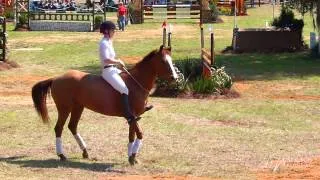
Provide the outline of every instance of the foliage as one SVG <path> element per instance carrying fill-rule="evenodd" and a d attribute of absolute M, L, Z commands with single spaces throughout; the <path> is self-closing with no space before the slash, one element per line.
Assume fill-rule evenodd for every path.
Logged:
<path fill-rule="evenodd" d="M 200 59 L 189 59 L 177 61 L 175 65 L 178 73 L 179 77 L 178 81 L 174 83 L 169 83 L 164 80 L 157 80 L 157 88 L 161 88 L 161 91 L 165 91 L 169 93 L 173 96 L 175 96 L 182 92 L 190 92 L 204 94 L 208 94 L 215 93 L 222 94 L 225 89 L 230 89 L 232 85 L 232 80 L 230 76 L 225 72 L 224 67 L 218 68 L 211 68 L 212 72 L 212 76 L 206 80 L 202 76 L 202 67 Z"/>
<path fill-rule="evenodd" d="M 93 2 L 90 0 L 86 0 L 85 4 L 88 8 L 92 8 L 93 6 Z"/>
<path fill-rule="evenodd" d="M 223 93 L 225 89 L 230 89 L 232 85 L 232 80 L 230 76 L 225 72 L 224 67 L 220 67 L 222 68 L 212 68 L 212 76 L 209 78 L 198 77 L 195 82 L 191 82 L 189 86 L 193 93 L 194 92 L 204 94 L 209 94 L 216 93 L 221 94 Z"/>
<path fill-rule="evenodd" d="M 196 78 L 201 76 L 202 72 L 202 68 L 201 61 L 200 59 L 191 59 L 190 58 L 183 60 L 179 60 L 175 61 L 175 64 L 187 79 L 185 80 L 190 80 L 192 81 L 196 79 Z"/>
<path fill-rule="evenodd" d="M 298 10 L 302 15 L 304 15 L 308 12 L 310 13 L 313 19 L 313 22 L 314 28 L 318 27 L 318 32 L 320 32 L 320 1 L 318 0 L 290 0 L 287 4 L 290 8 Z"/>
<path fill-rule="evenodd" d="M 294 14 L 292 10 L 285 6 L 282 6 L 280 15 L 279 17 L 274 19 L 272 23 L 272 25 L 278 28 L 290 28 L 291 30 L 295 30 L 302 31 L 304 24 L 303 20 L 301 20 L 295 19 Z"/>
<path fill-rule="evenodd" d="M 183 74 L 175 65 L 175 70 L 178 76 L 178 78 L 177 80 L 173 82 L 169 82 L 166 80 L 161 79 L 157 79 L 156 83 L 157 85 L 157 90 L 163 92 L 165 92 L 165 96 L 167 96 L 167 94 L 171 94 L 171 96 L 176 96 L 181 92 L 182 92 L 185 86 L 185 79 Z M 159 95 L 156 91 L 155 95 Z"/>
<path fill-rule="evenodd" d="M 20 14 L 19 19 L 18 17 L 19 23 L 19 25 L 23 25 L 27 24 L 28 20 L 28 15 L 26 14 Z"/>
<path fill-rule="evenodd" d="M 6 7 L 5 12 L 4 14 L 7 19 L 14 19 L 14 12 L 12 8 L 7 8 Z"/>
<path fill-rule="evenodd" d="M 233 9 L 232 8 L 224 7 L 220 7 L 219 9 L 219 13 L 222 15 L 232 15 L 233 13 Z"/>
<path fill-rule="evenodd" d="M 213 21 L 217 20 L 217 19 L 219 15 L 219 11 L 217 7 L 217 3 L 216 2 L 212 0 L 212 1 L 209 2 L 209 7 L 211 11 L 211 16 L 212 20 L 215 20 Z"/>
<path fill-rule="evenodd" d="M 101 16 L 95 16 L 94 23 L 94 29 L 99 29 L 100 26 L 103 21 L 103 17 Z"/>

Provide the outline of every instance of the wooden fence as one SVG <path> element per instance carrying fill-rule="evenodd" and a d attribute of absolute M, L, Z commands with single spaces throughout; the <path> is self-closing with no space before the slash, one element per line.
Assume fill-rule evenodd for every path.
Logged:
<path fill-rule="evenodd" d="M 199 19 L 200 17 L 200 5 L 190 5 L 186 4 L 180 5 L 176 4 L 178 5 L 145 5 L 144 8 L 144 19 Z"/>
<path fill-rule="evenodd" d="M 53 12 L 55 13 L 45 12 L 32 12 L 28 15 L 30 15 L 30 20 L 47 20 L 64 21 L 92 21 L 93 16 L 92 13 L 75 13 L 69 12 L 63 13 L 59 13 Z"/>

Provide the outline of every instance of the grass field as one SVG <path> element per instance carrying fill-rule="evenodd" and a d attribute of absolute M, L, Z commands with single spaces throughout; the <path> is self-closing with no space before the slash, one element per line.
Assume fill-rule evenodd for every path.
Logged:
<path fill-rule="evenodd" d="M 22 32 L 12 31 L 13 26 L 9 24 L 9 36 L 8 45 L 10 50 L 9 59 L 18 63 L 22 67 L 0 72 L 0 179 L 105 179 L 115 177 L 130 178 L 172 178 L 199 177 L 229 179 L 259 179 L 257 172 L 274 170 L 282 172 L 286 163 L 310 160 L 320 155 L 320 60 L 311 58 L 307 52 L 271 54 L 221 54 L 220 51 L 231 44 L 233 16 L 222 16 L 224 23 L 213 25 L 216 39 L 217 64 L 225 67 L 234 79 L 233 89 L 241 94 L 239 98 L 193 99 L 149 98 L 150 103 L 156 105 L 153 110 L 144 114 L 140 123 L 144 132 L 143 146 L 138 157 L 141 163 L 133 167 L 128 164 L 126 154 L 128 128 L 123 118 L 107 117 L 85 109 L 79 125 L 79 131 L 89 147 L 89 160 L 82 159 L 80 150 L 66 126 L 63 134 L 64 148 L 70 161 L 60 163 L 55 153 L 55 137 L 53 129 L 57 113 L 52 99 L 47 100 L 51 122 L 49 126 L 43 125 L 34 110 L 30 94 L 33 84 L 48 77 L 60 75 L 71 68 L 98 74 L 100 70 L 97 50 L 100 37 L 99 33 L 59 32 Z M 162 39 L 161 22 L 149 22 L 141 25 L 130 25 L 125 32 L 117 32 L 114 42 L 115 49 L 120 58 L 129 63 L 136 62 L 149 52 L 160 46 Z M 173 24 L 173 60 L 200 58 L 200 34 L 198 23 L 189 20 L 181 22 L 168 21 Z M 266 21 L 272 21 L 272 7 L 267 5 L 260 7 L 248 9 L 249 16 L 237 17 L 239 28 L 263 27 Z M 311 17 L 305 17 L 304 38 L 307 44 L 309 40 L 309 32 L 313 31 Z M 205 30 L 207 43 L 209 36 L 207 24 Z M 42 50 L 27 51 L 26 48 L 41 48 Z M 275 15 L 279 14 L 278 7 Z"/>

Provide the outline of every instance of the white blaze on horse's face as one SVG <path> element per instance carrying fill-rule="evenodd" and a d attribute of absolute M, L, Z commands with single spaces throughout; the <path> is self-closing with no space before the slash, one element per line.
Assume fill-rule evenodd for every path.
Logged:
<path fill-rule="evenodd" d="M 171 56 L 168 54 L 166 54 L 165 57 L 165 62 L 166 60 L 168 64 L 169 64 L 172 75 L 174 79 L 174 80 L 178 79 L 178 76 L 173 65 Z"/>

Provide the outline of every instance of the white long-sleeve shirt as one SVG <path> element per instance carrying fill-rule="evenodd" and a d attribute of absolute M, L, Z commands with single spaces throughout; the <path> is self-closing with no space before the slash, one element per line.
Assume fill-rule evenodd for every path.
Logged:
<path fill-rule="evenodd" d="M 113 47 L 112 40 L 108 39 L 104 37 L 103 37 L 100 42 L 99 45 L 99 51 L 101 64 L 102 68 L 106 65 L 107 65 L 104 61 L 104 60 L 109 59 L 115 59 L 115 52 Z"/>

